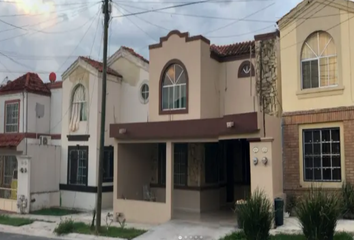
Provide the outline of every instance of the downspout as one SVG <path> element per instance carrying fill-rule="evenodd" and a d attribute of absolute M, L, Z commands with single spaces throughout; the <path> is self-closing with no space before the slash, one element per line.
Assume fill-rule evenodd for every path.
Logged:
<path fill-rule="evenodd" d="M 26 94 L 26 129 L 25 133 L 27 134 L 28 130 L 28 94 L 27 90 L 25 90 Z M 27 156 L 28 146 L 28 140 L 26 136 L 26 142 L 25 140 L 26 145 L 26 149 L 25 147 L 26 151 L 24 152 L 26 152 L 26 156 Z"/>
<path fill-rule="evenodd" d="M 263 90 L 263 55 L 263 43 L 264 42 L 260 41 L 260 103 L 262 111 L 263 131 L 263 137 L 266 137 L 266 132 L 265 115 L 264 103 Z"/>

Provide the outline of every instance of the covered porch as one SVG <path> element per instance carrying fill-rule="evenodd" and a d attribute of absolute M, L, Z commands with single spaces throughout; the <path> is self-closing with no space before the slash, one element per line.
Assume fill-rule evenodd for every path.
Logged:
<path fill-rule="evenodd" d="M 221 222 L 237 223 L 232 209 L 236 200 L 247 198 L 254 189 L 258 187 L 264 190 L 271 200 L 282 193 L 281 174 L 281 162 L 280 126 L 274 137 L 262 138 L 258 126 L 258 118 L 257 113 L 248 113 L 229 116 L 217 119 L 191 120 L 168 122 L 134 123 L 128 124 L 112 124 L 110 130 L 111 136 L 116 139 L 115 147 L 114 178 L 114 194 L 113 205 L 115 214 L 124 216 L 127 221 L 146 223 L 161 223 L 174 219 L 188 219 L 196 221 L 208 221 L 208 219 L 217 219 Z"/>

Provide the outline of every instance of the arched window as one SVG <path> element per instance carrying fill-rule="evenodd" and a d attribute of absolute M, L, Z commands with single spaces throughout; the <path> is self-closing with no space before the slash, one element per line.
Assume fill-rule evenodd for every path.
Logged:
<path fill-rule="evenodd" d="M 243 62 L 242 62 L 239 68 L 238 73 L 238 78 L 243 78 L 253 76 L 255 75 L 254 67 L 252 63 L 248 60 L 247 60 Z"/>
<path fill-rule="evenodd" d="M 187 108 L 187 84 L 188 80 L 187 77 L 187 73 L 185 69 L 182 65 L 177 63 L 173 63 L 167 67 L 163 74 L 162 79 L 162 105 L 162 111 L 171 110 L 183 110 Z"/>
<path fill-rule="evenodd" d="M 335 44 L 332 37 L 328 33 L 321 31 L 313 33 L 309 36 L 302 47 L 301 58 L 302 89 L 320 88 L 324 87 L 335 86 L 338 84 L 337 79 L 337 60 L 336 49 Z"/>
<path fill-rule="evenodd" d="M 78 129 L 78 123 L 81 121 L 86 121 L 87 119 L 87 107 L 86 105 L 87 101 L 85 92 L 85 88 L 82 84 L 78 84 L 74 89 L 72 96 L 71 109 L 70 129 L 74 132 Z"/>
<path fill-rule="evenodd" d="M 140 93 L 142 101 L 144 104 L 148 102 L 149 96 L 149 85 L 146 83 L 142 84 L 142 85 L 140 89 Z"/>

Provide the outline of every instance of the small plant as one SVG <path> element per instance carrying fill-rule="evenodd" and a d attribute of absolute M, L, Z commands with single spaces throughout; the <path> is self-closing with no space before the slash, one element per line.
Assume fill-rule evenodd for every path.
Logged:
<path fill-rule="evenodd" d="M 337 220 L 341 214 L 340 199 L 335 195 L 322 190 L 321 188 L 315 188 L 311 187 L 309 194 L 301 199 L 298 203 L 296 209 L 296 213 L 301 224 L 303 233 L 308 240 L 333 240 L 335 229 L 337 224 Z"/>
<path fill-rule="evenodd" d="M 273 219 L 272 205 L 267 197 L 262 191 L 256 190 L 247 201 L 243 204 L 239 204 L 236 212 L 239 216 L 241 226 L 243 230 L 246 240 L 265 240 L 269 239 L 269 231 L 271 227 Z"/>
<path fill-rule="evenodd" d="M 116 216 L 116 220 L 120 225 L 121 228 L 124 228 L 126 225 L 126 221 L 125 217 L 123 213 L 117 213 Z"/>
<path fill-rule="evenodd" d="M 57 227 L 54 230 L 54 231 L 57 235 L 61 235 L 68 234 L 74 231 L 75 226 L 74 221 L 70 218 L 66 218 L 65 220 L 61 220 Z"/>
<path fill-rule="evenodd" d="M 352 184 L 348 183 L 343 183 L 341 191 L 342 205 L 341 203 L 342 210 L 342 214 L 344 219 L 354 219 L 354 187 Z"/>
<path fill-rule="evenodd" d="M 111 225 L 113 221 L 113 214 L 109 212 L 108 212 L 106 216 L 106 228 L 108 229 Z"/>
<path fill-rule="evenodd" d="M 296 196 L 292 194 L 287 194 L 286 207 L 285 205 L 286 210 L 290 215 L 294 215 L 294 210 L 296 206 Z"/>

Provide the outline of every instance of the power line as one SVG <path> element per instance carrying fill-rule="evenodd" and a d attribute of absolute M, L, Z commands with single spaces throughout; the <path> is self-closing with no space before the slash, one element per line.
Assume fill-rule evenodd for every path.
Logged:
<path fill-rule="evenodd" d="M 251 31 L 244 33 L 234 35 L 218 36 L 205 36 L 208 38 L 231 38 L 243 36 L 258 32 L 268 29 L 272 28 L 276 28 L 275 27 L 274 25 L 268 25 L 268 26 L 263 28 L 252 31 Z"/>
<path fill-rule="evenodd" d="M 97 19 L 98 19 L 97 22 L 96 30 L 95 33 L 93 41 L 90 52 L 89 57 L 91 57 L 91 55 L 93 48 L 94 47 L 97 34 L 99 28 L 100 18 L 100 14 Z"/>
<path fill-rule="evenodd" d="M 50 5 L 57 6 L 66 6 L 79 5 L 83 5 L 87 3 L 85 2 L 80 2 L 64 3 L 52 3 L 54 2 L 50 3 Z M 0 3 L 11 4 L 23 4 L 23 2 L 19 1 L 10 1 L 0 0 Z M 91 3 L 93 1 L 86 1 Z M 94 1 L 97 3 L 98 3 L 98 1 Z"/>
<path fill-rule="evenodd" d="M 36 32 L 29 34 L 27 31 L 26 33 L 22 34 L 7 38 L 3 39 L 0 39 L 0 43 L 1 42 L 14 39 L 20 37 L 30 34 L 29 35 L 30 36 L 37 33 L 39 32 Z M 60 21 L 55 23 L 40 30 L 42 30 L 47 29 L 56 25 L 58 25 L 66 21 L 67 20 L 62 20 Z M 78 11 L 77 14 L 81 14 L 79 13 L 83 12 L 89 8 L 85 7 L 81 9 L 83 10 L 82 11 Z M 98 4 L 95 4 L 89 7 L 90 8 L 94 6 Z M 85 23 L 84 25 L 86 25 Z"/>
<path fill-rule="evenodd" d="M 236 20 L 232 22 L 223 26 L 212 30 L 204 33 L 203 35 L 205 35 L 209 34 L 213 32 L 215 32 L 228 27 L 235 24 L 241 20 Z M 259 9 L 259 10 L 252 13 L 248 15 L 241 19 L 245 19 L 258 13 L 263 11 L 267 9 L 276 3 L 274 3 L 274 2 L 270 4 L 263 8 Z"/>
<path fill-rule="evenodd" d="M 171 30 L 164 27 L 150 22 L 144 19 L 139 16 L 135 15 L 135 17 L 148 24 L 156 27 L 167 31 L 171 31 Z M 121 8 L 126 12 L 130 14 L 131 14 L 133 13 L 127 10 L 127 9 L 122 7 L 122 5 L 119 5 L 115 3 L 114 4 Z"/>
<path fill-rule="evenodd" d="M 178 8 L 188 6 L 200 4 L 209 2 L 212 0 L 203 0 L 201 1 L 190 2 L 188 3 L 180 4 L 167 7 L 160 8 L 154 9 L 138 12 L 117 16 L 111 16 L 114 18 L 118 18 L 137 15 L 153 12 L 155 12 L 161 10 L 171 9 L 174 8 Z"/>
<path fill-rule="evenodd" d="M 136 2 L 130 1 L 126 1 L 116 0 L 115 3 L 124 3 L 143 4 L 177 4 L 186 3 L 190 3 L 190 1 L 158 1 L 160 0 L 154 1 L 140 1 Z M 212 0 L 207 2 L 212 3 L 222 3 L 247 2 L 264 2 L 273 1 L 271 0 Z"/>
<path fill-rule="evenodd" d="M 95 18 L 99 16 L 100 11 L 100 7 L 98 11 L 91 19 L 91 23 L 83 35 L 79 42 L 69 56 L 70 56 L 74 53 L 85 37 L 89 31 L 89 30 L 91 27 L 93 23 Z M 58 69 L 57 72 L 63 67 L 69 58 L 69 57 L 65 59 L 65 60 L 62 64 Z"/>

